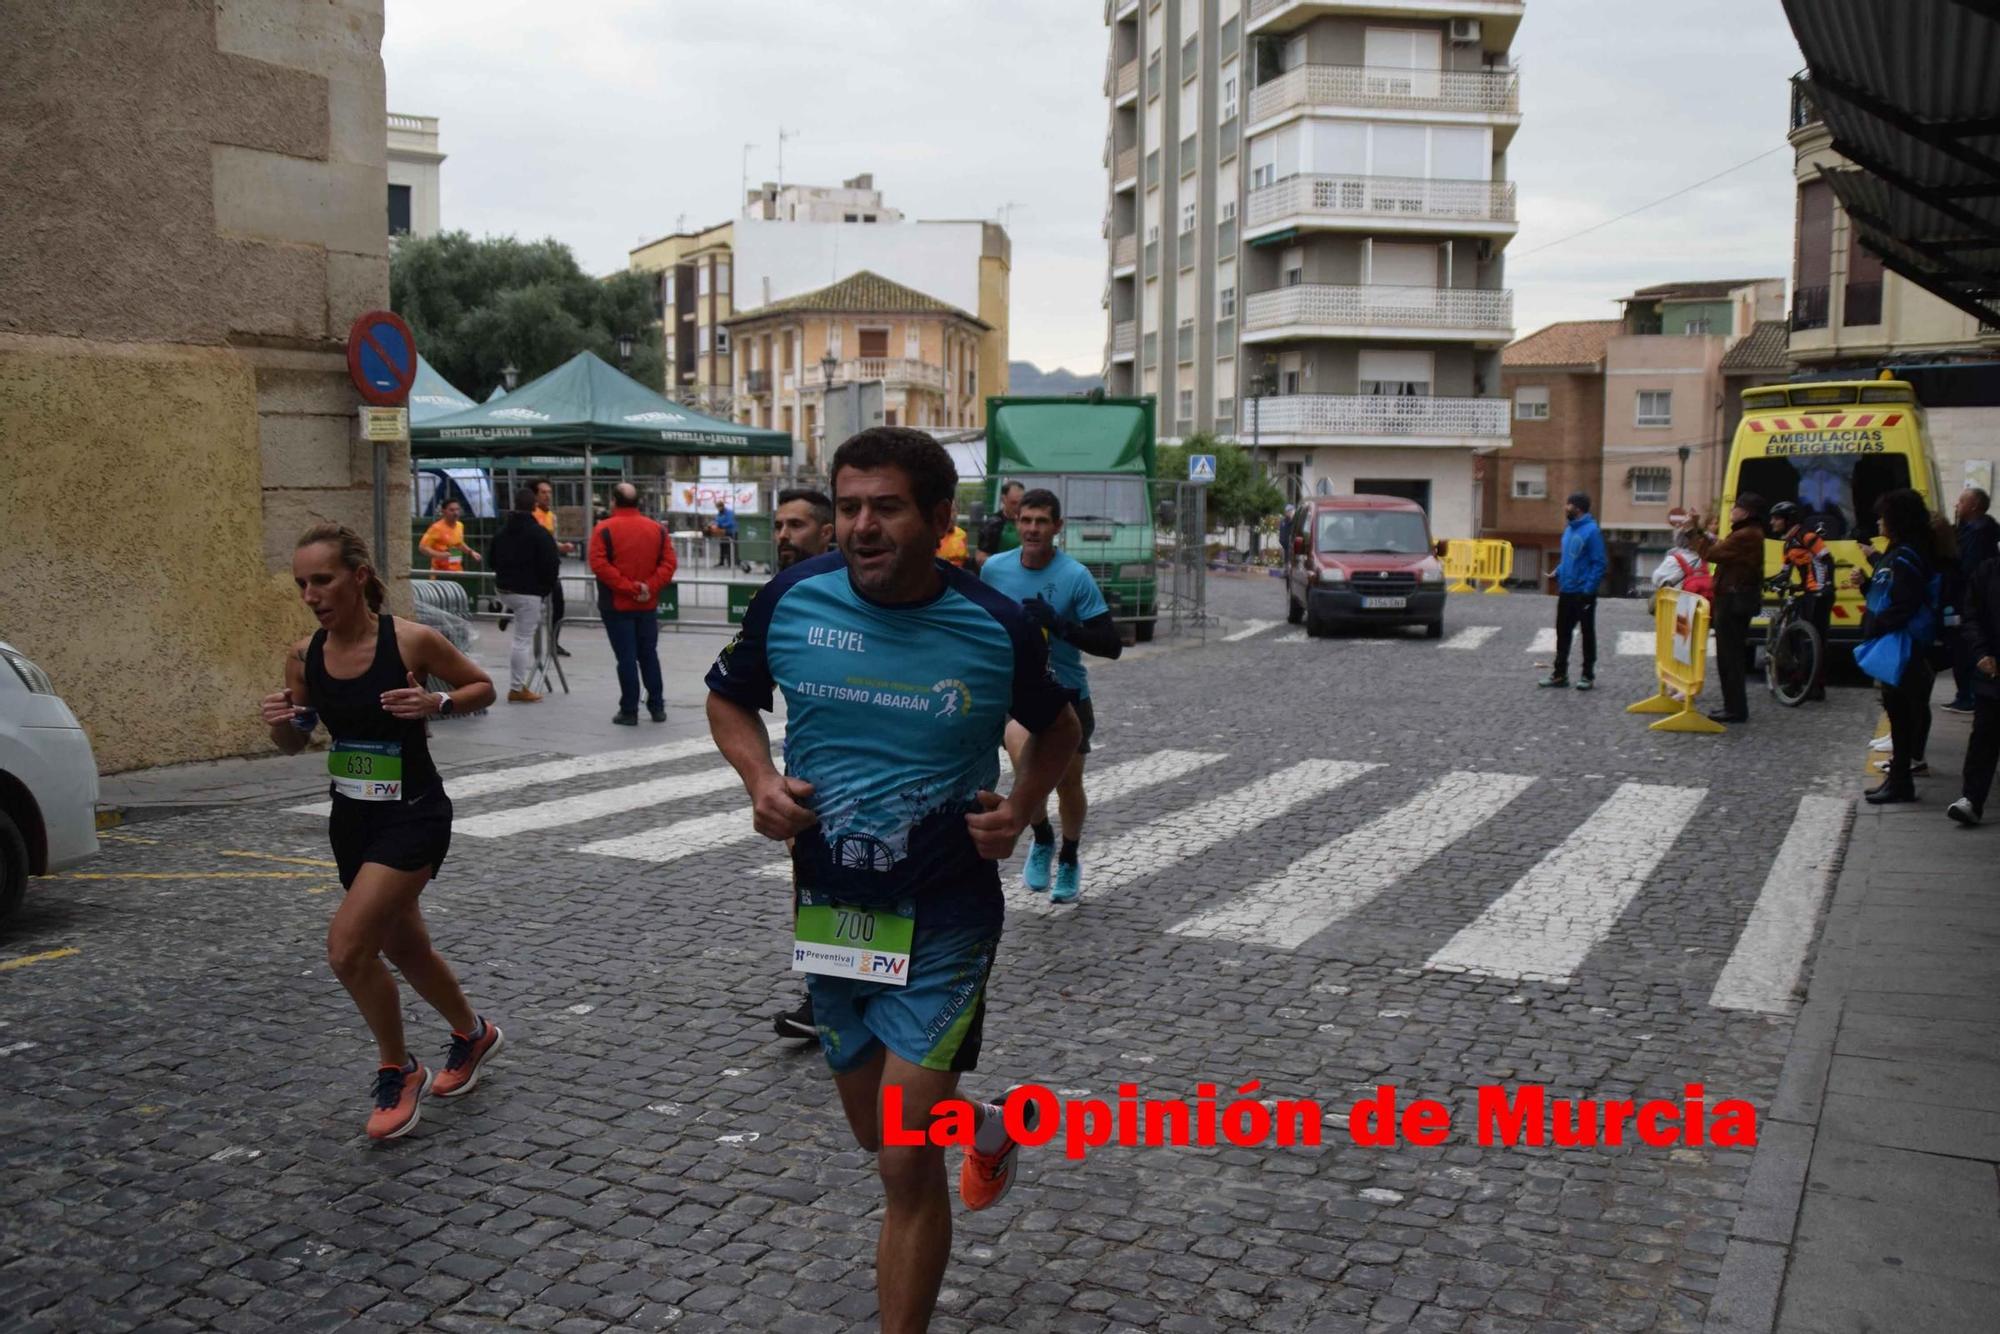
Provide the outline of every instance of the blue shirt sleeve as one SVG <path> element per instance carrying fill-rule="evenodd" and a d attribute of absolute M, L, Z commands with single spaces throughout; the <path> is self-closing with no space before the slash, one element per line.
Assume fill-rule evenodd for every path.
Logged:
<path fill-rule="evenodd" d="M 1095 580 L 1079 562 L 1071 565 L 1071 583 L 1068 600 L 1071 606 L 1062 613 L 1072 620 L 1081 623 L 1109 613 L 1110 609 Z"/>
<path fill-rule="evenodd" d="M 1042 632 L 1021 616 L 1014 616 L 1006 623 L 1014 648 L 1014 668 L 1009 715 L 1032 733 L 1041 733 L 1055 724 L 1066 706 L 1074 702 L 1075 694 L 1058 683 L 1050 670 L 1047 640 Z"/>
<path fill-rule="evenodd" d="M 706 685 L 711 692 L 745 708 L 770 712 L 774 704 L 773 681 L 767 655 L 769 626 L 775 609 L 792 580 L 772 580 L 752 599 L 738 633 L 722 650 L 706 676 Z"/>

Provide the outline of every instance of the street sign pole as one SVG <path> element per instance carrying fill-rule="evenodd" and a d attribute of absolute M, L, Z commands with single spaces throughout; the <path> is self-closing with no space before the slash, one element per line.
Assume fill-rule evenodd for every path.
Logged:
<path fill-rule="evenodd" d="M 363 435 L 373 445 L 373 551 L 379 576 L 387 567 L 388 454 L 392 443 L 408 440 L 407 398 L 417 372 L 417 350 L 410 326 L 392 312 L 377 309 L 358 316 L 350 327 L 347 343 L 347 360 L 351 378 L 366 406 L 361 409 Z"/>

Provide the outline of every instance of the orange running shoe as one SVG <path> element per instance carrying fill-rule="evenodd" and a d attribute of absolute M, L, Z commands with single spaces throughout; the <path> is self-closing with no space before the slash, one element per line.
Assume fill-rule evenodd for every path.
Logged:
<path fill-rule="evenodd" d="M 413 1070 L 393 1065 L 379 1067 L 375 1090 L 375 1108 L 367 1121 L 367 1133 L 371 1139 L 386 1140 L 400 1137 L 408 1133 L 420 1120 L 419 1104 L 431 1084 L 431 1072 L 419 1062 Z"/>
<path fill-rule="evenodd" d="M 483 1032 L 476 1038 L 453 1032 L 446 1064 L 433 1083 L 431 1093 L 435 1096 L 445 1098 L 455 1097 L 471 1091 L 478 1081 L 480 1068 L 484 1061 L 502 1048 L 504 1040 L 501 1028 L 482 1019 Z"/>
<path fill-rule="evenodd" d="M 1020 1145 L 1009 1136 L 1003 1138 L 1003 1147 L 991 1154 L 979 1152 L 975 1136 L 975 1145 L 966 1149 L 961 1171 L 960 1186 L 961 1199 L 968 1209 L 976 1211 L 990 1208 L 1005 1197 L 1014 1182 L 1017 1157 Z M 1039 1121 L 1039 1103 L 1029 1102 L 1022 1110 L 1027 1129 L 1036 1129 Z M 999 1108 L 989 1103 L 990 1114 L 999 1114 Z"/>

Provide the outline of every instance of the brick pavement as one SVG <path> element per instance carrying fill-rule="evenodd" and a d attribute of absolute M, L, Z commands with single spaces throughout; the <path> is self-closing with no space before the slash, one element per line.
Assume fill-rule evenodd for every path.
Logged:
<path fill-rule="evenodd" d="M 411 1138 L 375 1149 L 361 1138 L 373 1053 L 321 953 L 333 874 L 269 857 L 325 858 L 322 823 L 275 801 L 152 821 L 117 834 L 87 874 L 295 872 L 290 879 L 69 880 L 37 884 L 4 952 L 80 951 L 0 973 L 0 1322 L 27 1329 L 849 1329 L 869 1326 L 877 1196 L 868 1159 L 849 1145 L 818 1055 L 771 1039 L 767 1017 L 798 990 L 782 971 L 786 902 L 762 846 L 734 845 L 661 865 L 574 851 L 583 844 L 730 808 L 727 791 L 510 838 L 460 838 L 425 908 L 477 1005 L 509 1028 L 509 1051 L 473 1096 L 431 1109 Z M 1308 759 L 1378 766 L 1269 820 L 1255 819 L 1117 890 L 1070 913 L 1010 912 L 975 1093 L 1025 1078 L 1104 1096 L 1125 1080 L 1158 1097 L 1261 1079 L 1263 1097 L 1320 1097 L 1332 1112 L 1384 1081 L 1464 1110 L 1479 1083 L 1545 1081 L 1559 1094 L 1674 1096 L 1689 1079 L 1769 1105 L 1792 1021 L 1708 1004 L 1802 793 L 1821 773 L 1836 792 L 1873 710 L 1859 690 L 1786 714 L 1753 699 L 1754 722 L 1722 739 L 1654 736 L 1621 707 L 1646 692 L 1642 660 L 1607 657 L 1595 696 L 1533 691 L 1530 642 L 1552 604 L 1520 596 L 1453 600 L 1452 623 L 1500 627 L 1480 651 L 1449 653 L 1414 636 L 1280 644 L 1283 631 L 1113 663 L 1098 673 L 1099 769 L 1173 748 L 1220 757 L 1097 809 L 1084 851 Z M 1697 1329 L 1705 1319 L 1751 1155 L 1712 1148 L 1486 1149 L 1460 1135 L 1437 1149 L 1103 1149 L 1079 1165 L 1037 1150 L 1010 1200 L 988 1215 L 960 1215 L 937 1330 L 1572 1331 Z M 1423 964 L 1629 782 L 1702 788 L 1695 816 L 1565 983 L 1426 969 Z M 1292 947 L 1169 930 L 1404 804 L 1452 769 L 1531 779 L 1515 800 L 1356 910 Z M 692 759 L 462 800 L 461 818 L 704 768 Z M 1236 622 L 1283 605 L 1276 581 L 1216 580 L 1212 601 Z M 418 1050 L 446 1035 L 421 1006 L 410 1013 Z M 1606 604 L 1607 629 L 1639 627 L 1638 607 Z"/>

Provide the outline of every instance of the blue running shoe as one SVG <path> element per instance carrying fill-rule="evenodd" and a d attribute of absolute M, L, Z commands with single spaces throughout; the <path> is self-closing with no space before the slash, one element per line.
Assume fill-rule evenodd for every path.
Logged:
<path fill-rule="evenodd" d="M 1080 861 L 1069 861 L 1057 863 L 1055 883 L 1050 896 L 1051 902 L 1058 903 L 1076 902 L 1080 894 Z"/>
<path fill-rule="evenodd" d="M 1029 891 L 1038 893 L 1048 891 L 1051 881 L 1051 869 L 1055 854 L 1054 842 L 1046 843 L 1031 840 L 1031 849 L 1026 861 L 1023 872 L 1024 884 Z"/>

